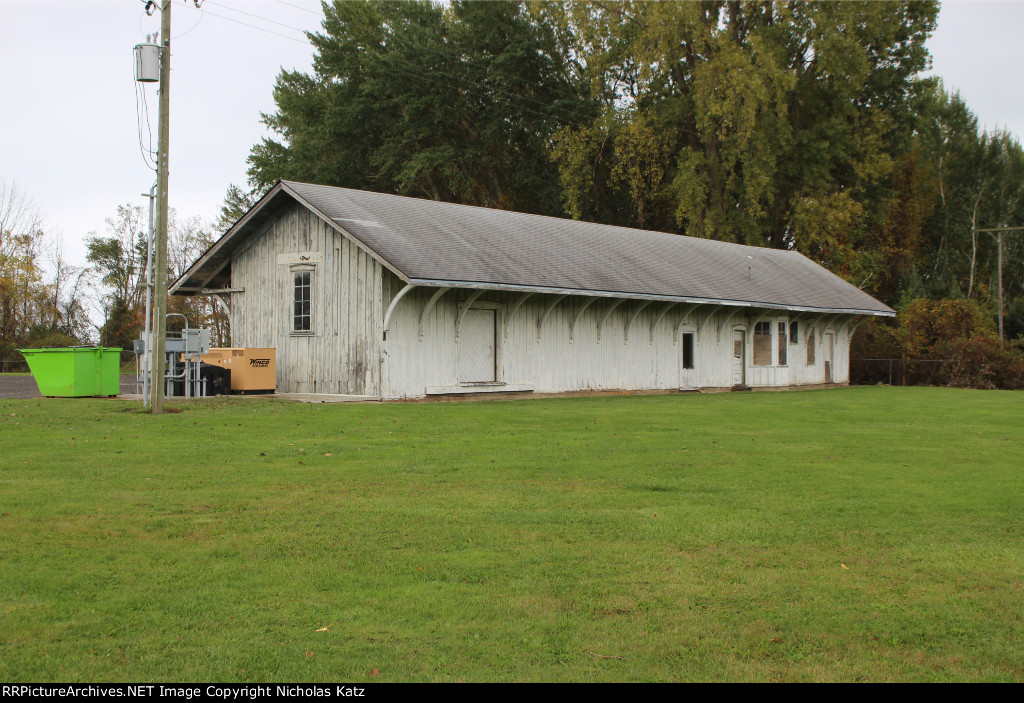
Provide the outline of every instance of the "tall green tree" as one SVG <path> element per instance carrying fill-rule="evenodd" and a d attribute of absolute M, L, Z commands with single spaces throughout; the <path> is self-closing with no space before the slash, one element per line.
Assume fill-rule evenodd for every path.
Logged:
<path fill-rule="evenodd" d="M 557 215 L 799 251 L 895 306 L 920 298 L 971 298 L 992 315 L 999 279 L 995 241 L 976 229 L 1024 222 L 1024 157 L 1018 140 L 1003 132 L 985 133 L 959 96 L 947 94 L 937 80 L 919 78 L 929 61 L 925 41 L 936 26 L 938 4 L 932 1 L 830 2 L 663 1 L 581 2 L 335 2 L 326 4 L 323 31 L 310 36 L 317 50 L 313 73 L 282 72 L 275 88 L 277 111 L 263 117 L 276 136 L 254 147 L 249 160 L 253 191 L 283 178 Z M 1024 330 L 1024 236 L 1004 239 L 1004 285 L 1009 330 Z"/>
<path fill-rule="evenodd" d="M 232 226 L 255 204 L 257 197 L 254 191 L 246 192 L 239 186 L 232 183 L 227 189 L 223 203 L 217 219 L 214 223 L 213 227 L 216 232 L 223 234 Z"/>
<path fill-rule="evenodd" d="M 447 5 L 419 2 L 336 2 L 324 5 L 323 32 L 309 36 L 316 49 L 313 74 L 282 72 L 274 90 L 277 111 L 263 119 L 277 136 L 254 147 L 249 159 L 251 184 L 261 189 L 283 178 L 530 212 L 561 213 L 557 172 L 547 155 L 548 140 L 557 129 L 588 118 L 587 101 L 581 99 L 573 63 L 549 14 L 531 11 L 525 2 L 454 2 Z"/>
<path fill-rule="evenodd" d="M 1003 131 L 988 132 L 981 130 L 977 118 L 959 96 L 938 86 L 921 104 L 918 124 L 914 132 L 913 147 L 932 183 L 933 201 L 931 212 L 922 225 L 920 254 L 915 266 L 915 279 L 904 286 L 904 297 L 965 298 L 976 300 L 994 316 L 999 279 L 998 249 L 995 237 L 976 230 L 1024 224 L 1024 150 L 1017 138 Z M 1011 311 L 1010 337 L 1024 332 L 1024 319 L 1017 313 L 1018 301 L 1024 297 L 1024 239 L 1020 233 L 1009 233 L 1004 237 L 1003 280 L 1007 309 Z"/>
<path fill-rule="evenodd" d="M 555 148 L 567 205 L 575 217 L 604 219 L 610 195 L 624 223 L 732 241 L 797 249 L 855 280 L 871 274 L 872 260 L 861 255 L 867 231 L 886 222 L 898 155 L 903 150 L 913 116 L 913 98 L 924 86 L 913 79 L 927 65 L 926 38 L 935 26 L 936 2 L 751 3 L 710 1 L 697 3 L 671 2 L 573 3 L 565 14 L 596 94 L 604 103 L 602 116 L 586 126 L 564 128 Z"/>

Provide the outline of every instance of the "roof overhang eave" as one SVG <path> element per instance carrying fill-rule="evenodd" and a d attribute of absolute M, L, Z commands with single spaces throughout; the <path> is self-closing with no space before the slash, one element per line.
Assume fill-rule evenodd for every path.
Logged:
<path fill-rule="evenodd" d="M 168 289 L 168 294 L 187 294 L 191 291 L 202 290 L 203 286 L 196 286 L 192 277 L 200 276 L 208 265 L 220 254 L 221 250 L 235 239 L 237 234 L 251 222 L 277 194 L 284 190 L 283 183 L 279 182 L 269 190 L 230 228 L 199 257 Z"/>
<path fill-rule="evenodd" d="M 281 193 L 286 194 L 318 216 L 337 230 L 355 241 L 373 257 L 403 280 L 407 280 L 405 274 L 382 257 L 371 247 L 336 222 L 330 217 L 317 208 L 286 182 L 280 180 L 256 203 L 181 276 L 168 289 L 169 294 L 191 295 L 201 293 L 205 288 L 205 281 L 209 278 L 215 276 L 223 266 L 225 257 L 230 258 L 230 247 L 234 241 L 273 200 Z M 223 251 L 228 246 L 228 252 Z M 209 272 L 212 267 L 213 273 Z"/>
<path fill-rule="evenodd" d="M 872 310 L 853 308 L 838 308 L 802 305 L 790 305 L 760 301 L 748 301 L 651 294 L 623 291 L 608 291 L 486 282 L 410 278 L 409 283 L 414 286 L 496 290 L 519 292 L 562 294 L 601 297 L 716 305 L 764 309 L 773 309 L 791 312 L 858 315 L 862 316 L 893 317 L 897 314 L 894 310 Z"/>

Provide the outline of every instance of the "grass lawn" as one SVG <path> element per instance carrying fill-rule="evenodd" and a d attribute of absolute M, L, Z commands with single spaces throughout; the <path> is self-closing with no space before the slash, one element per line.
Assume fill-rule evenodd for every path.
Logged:
<path fill-rule="evenodd" d="M 258 399 L 179 403 L 182 413 L 150 417 L 136 403 L 77 399 L 0 401 L 0 673 L 2 681 L 519 680 L 596 681 L 756 680 L 1022 680 L 1024 674 L 1024 393 L 943 389 L 864 387 L 821 391 L 575 398 L 453 403 L 302 405 Z"/>

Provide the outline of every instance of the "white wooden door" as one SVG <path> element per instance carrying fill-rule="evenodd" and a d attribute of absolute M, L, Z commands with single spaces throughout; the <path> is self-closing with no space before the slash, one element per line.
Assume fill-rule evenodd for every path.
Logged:
<path fill-rule="evenodd" d="M 496 378 L 496 311 L 492 309 L 470 309 L 466 311 L 459 336 L 459 383 L 479 383 L 494 382 Z"/>
<path fill-rule="evenodd" d="M 734 330 L 733 351 L 733 383 L 736 387 L 745 385 L 745 332 L 742 330 Z"/>

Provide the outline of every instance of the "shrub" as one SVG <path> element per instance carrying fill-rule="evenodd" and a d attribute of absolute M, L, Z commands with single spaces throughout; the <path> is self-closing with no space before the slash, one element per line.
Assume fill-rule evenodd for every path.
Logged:
<path fill-rule="evenodd" d="M 897 319 L 897 335 L 901 342 L 901 356 L 905 361 L 905 383 L 916 385 L 941 385 L 976 388 L 1024 388 L 1024 354 L 1015 346 L 1002 343 L 991 320 L 972 300 L 936 300 L 920 299 L 911 302 L 901 310 Z"/>

